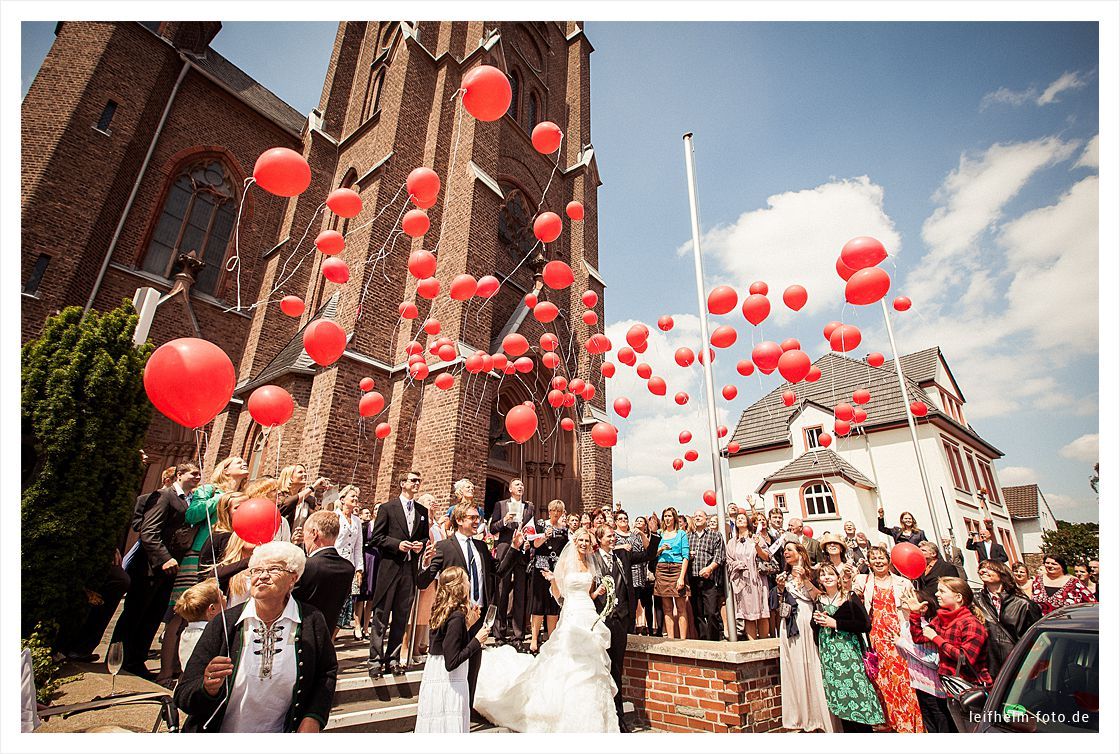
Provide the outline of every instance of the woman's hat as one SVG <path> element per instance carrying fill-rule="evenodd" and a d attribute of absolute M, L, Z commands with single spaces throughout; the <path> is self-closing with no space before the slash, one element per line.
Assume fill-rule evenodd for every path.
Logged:
<path fill-rule="evenodd" d="M 841 537 L 834 533 L 829 533 L 820 538 L 821 549 L 826 551 L 826 546 L 831 543 L 840 545 L 842 549 L 842 554 L 847 552 L 847 546 Z"/>

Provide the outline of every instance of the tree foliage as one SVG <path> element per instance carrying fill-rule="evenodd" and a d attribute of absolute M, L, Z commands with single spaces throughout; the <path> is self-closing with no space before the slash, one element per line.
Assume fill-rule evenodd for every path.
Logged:
<path fill-rule="evenodd" d="M 1043 532 L 1043 552 L 1062 556 L 1070 569 L 1075 562 L 1097 559 L 1099 554 L 1099 525 L 1095 523 L 1072 523 L 1057 519 L 1056 529 Z"/>
<path fill-rule="evenodd" d="M 21 414 L 24 445 L 25 469 L 29 469 L 21 500 L 22 542 L 21 636 L 29 637 L 36 624 L 66 626 L 82 621 L 89 604 L 83 587 L 103 576 L 111 561 L 120 532 L 125 528 L 143 472 L 139 452 L 150 421 L 151 407 L 143 388 L 142 371 L 152 346 L 133 347 L 132 337 L 138 317 L 128 302 L 107 313 L 92 311 L 83 319 L 80 307 L 70 307 L 48 320 L 40 337 L 22 348 Z"/>

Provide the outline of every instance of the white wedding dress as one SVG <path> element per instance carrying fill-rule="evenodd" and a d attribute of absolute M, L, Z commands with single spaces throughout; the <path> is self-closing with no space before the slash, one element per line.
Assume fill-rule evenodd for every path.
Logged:
<path fill-rule="evenodd" d="M 593 578 L 591 573 L 572 570 L 562 580 L 563 605 L 556 629 L 542 645 L 538 656 L 519 653 L 510 645 L 483 650 L 473 707 L 494 724 L 517 732 L 540 733 L 567 732 L 620 732 L 613 699 L 616 688 L 610 673 L 609 648 L 610 632 L 598 615 L 589 594 Z"/>

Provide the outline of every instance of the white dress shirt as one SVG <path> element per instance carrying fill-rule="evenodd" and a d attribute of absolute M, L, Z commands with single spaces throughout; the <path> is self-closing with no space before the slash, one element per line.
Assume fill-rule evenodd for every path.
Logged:
<path fill-rule="evenodd" d="M 283 732 L 286 717 L 292 703 L 297 674 L 297 664 L 295 644 L 296 625 L 301 622 L 295 598 L 289 598 L 284 610 L 275 622 L 271 631 L 276 638 L 273 644 L 264 636 L 269 630 L 256 614 L 255 600 L 249 600 L 237 622 L 242 625 L 242 645 L 232 690 L 220 732 Z"/>
<path fill-rule="evenodd" d="M 478 585 L 471 584 L 469 594 L 474 594 L 476 588 L 479 595 L 478 604 L 485 603 L 485 572 L 481 560 L 481 556 L 472 543 L 472 539 L 466 537 L 456 530 L 454 537 L 462 552 L 469 580 L 471 578 L 470 569 L 470 564 L 474 559 L 478 580 Z"/>

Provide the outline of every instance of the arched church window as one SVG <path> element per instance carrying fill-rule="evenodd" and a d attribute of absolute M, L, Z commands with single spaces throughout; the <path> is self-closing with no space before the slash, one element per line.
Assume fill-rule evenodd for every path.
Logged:
<path fill-rule="evenodd" d="M 519 106 L 519 99 L 521 84 L 521 76 L 519 71 L 514 69 L 511 74 L 511 90 L 512 94 L 509 108 L 507 112 L 516 122 Z"/>

